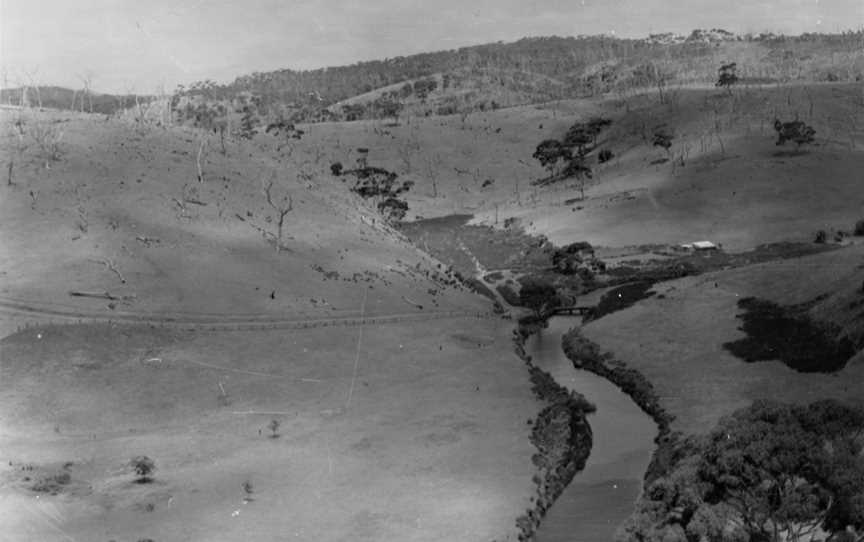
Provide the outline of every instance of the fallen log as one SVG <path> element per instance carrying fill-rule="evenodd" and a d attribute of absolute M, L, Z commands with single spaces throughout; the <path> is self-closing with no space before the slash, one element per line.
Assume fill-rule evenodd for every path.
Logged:
<path fill-rule="evenodd" d="M 84 297 L 101 299 L 114 300 L 120 300 L 121 298 L 113 295 L 108 292 L 96 292 L 74 291 L 70 291 L 69 294 L 70 296 L 79 297 Z"/>
<path fill-rule="evenodd" d="M 120 296 L 114 295 L 108 292 L 97 292 L 77 291 L 73 290 L 69 291 L 69 295 L 75 297 L 84 297 L 109 300 L 114 301 L 131 301 L 136 299 L 136 295 L 126 295 Z"/>

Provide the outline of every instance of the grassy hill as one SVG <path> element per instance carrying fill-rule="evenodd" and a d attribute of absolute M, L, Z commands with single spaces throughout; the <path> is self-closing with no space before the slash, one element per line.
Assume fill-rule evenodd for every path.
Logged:
<path fill-rule="evenodd" d="M 4 110 L 3 164 L 13 163 L 12 184 L 2 186 L 2 265 L 0 366 L 2 459 L 0 520 L 5 535 L 21 540 L 130 539 L 268 540 L 278 531 L 321 540 L 427 540 L 431 537 L 490 539 L 516 536 L 515 519 L 530 504 L 533 450 L 525 422 L 541 408 L 531 393 L 524 363 L 511 350 L 509 323 L 475 315 L 489 312 L 492 302 L 465 289 L 443 266 L 411 245 L 333 175 L 312 144 L 277 152 L 277 140 L 263 135 L 251 142 L 231 140 L 223 156 L 215 139 L 201 154 L 202 182 L 196 165 L 202 132 L 181 127 L 165 128 L 87 114 Z M 273 190 L 293 196 L 282 250 L 276 252 L 272 233 L 276 218 L 261 189 L 273 179 Z M 153 483 L 136 483 L 127 462 L 142 453 L 157 462 Z M 278 438 L 269 438 L 268 423 L 279 421 Z M 98 297 L 69 296 L 72 290 Z"/>

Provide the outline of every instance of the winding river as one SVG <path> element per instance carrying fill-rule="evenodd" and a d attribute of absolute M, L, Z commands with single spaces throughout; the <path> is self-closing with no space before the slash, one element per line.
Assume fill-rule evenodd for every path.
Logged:
<path fill-rule="evenodd" d="M 578 474 L 551 508 L 542 522 L 536 535 L 537 542 L 611 542 L 618 526 L 632 513 L 634 504 L 641 490 L 641 481 L 649 463 L 657 430 L 653 420 L 638 407 L 632 400 L 609 381 L 590 372 L 575 369 L 562 350 L 562 335 L 581 322 L 577 317 L 555 317 L 550 319 L 548 328 L 528 338 L 524 348 L 538 367 L 550 373 L 559 384 L 582 394 L 598 408 L 588 419 L 593 432 L 593 446 L 585 469 Z"/>

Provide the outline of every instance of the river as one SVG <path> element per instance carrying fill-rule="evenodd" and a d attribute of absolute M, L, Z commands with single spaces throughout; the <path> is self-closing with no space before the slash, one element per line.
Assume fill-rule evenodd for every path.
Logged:
<path fill-rule="evenodd" d="M 548 328 L 528 338 L 524 348 L 538 367 L 550 373 L 558 383 L 582 394 L 597 407 L 597 411 L 587 417 L 593 432 L 593 445 L 585 469 L 578 473 L 544 518 L 536 534 L 537 542 L 610 542 L 618 526 L 632 513 L 634 504 L 641 491 L 641 481 L 650 460 L 657 431 L 655 423 L 632 400 L 609 381 L 590 372 L 575 369 L 562 350 L 562 335 L 579 323 L 580 319 L 571 317 L 555 317 L 550 319 Z"/>

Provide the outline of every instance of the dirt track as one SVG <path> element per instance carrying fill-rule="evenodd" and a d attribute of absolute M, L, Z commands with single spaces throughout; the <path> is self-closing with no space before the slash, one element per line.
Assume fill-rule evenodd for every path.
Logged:
<path fill-rule="evenodd" d="M 223 331 L 237 331 L 283 329 L 300 329 L 336 326 L 354 326 L 372 324 L 383 324 L 457 317 L 474 316 L 478 318 L 487 318 L 495 316 L 492 312 L 463 311 L 428 311 L 371 316 L 361 316 L 358 310 L 354 315 L 331 318 L 302 319 L 286 317 L 266 317 L 250 315 L 168 313 L 155 314 L 151 313 L 120 312 L 110 313 L 83 312 L 67 305 L 28 302 L 24 300 L 0 297 L 0 313 L 10 315 L 18 328 L 36 325 L 106 322 L 121 324 L 143 324 L 184 329 Z"/>

